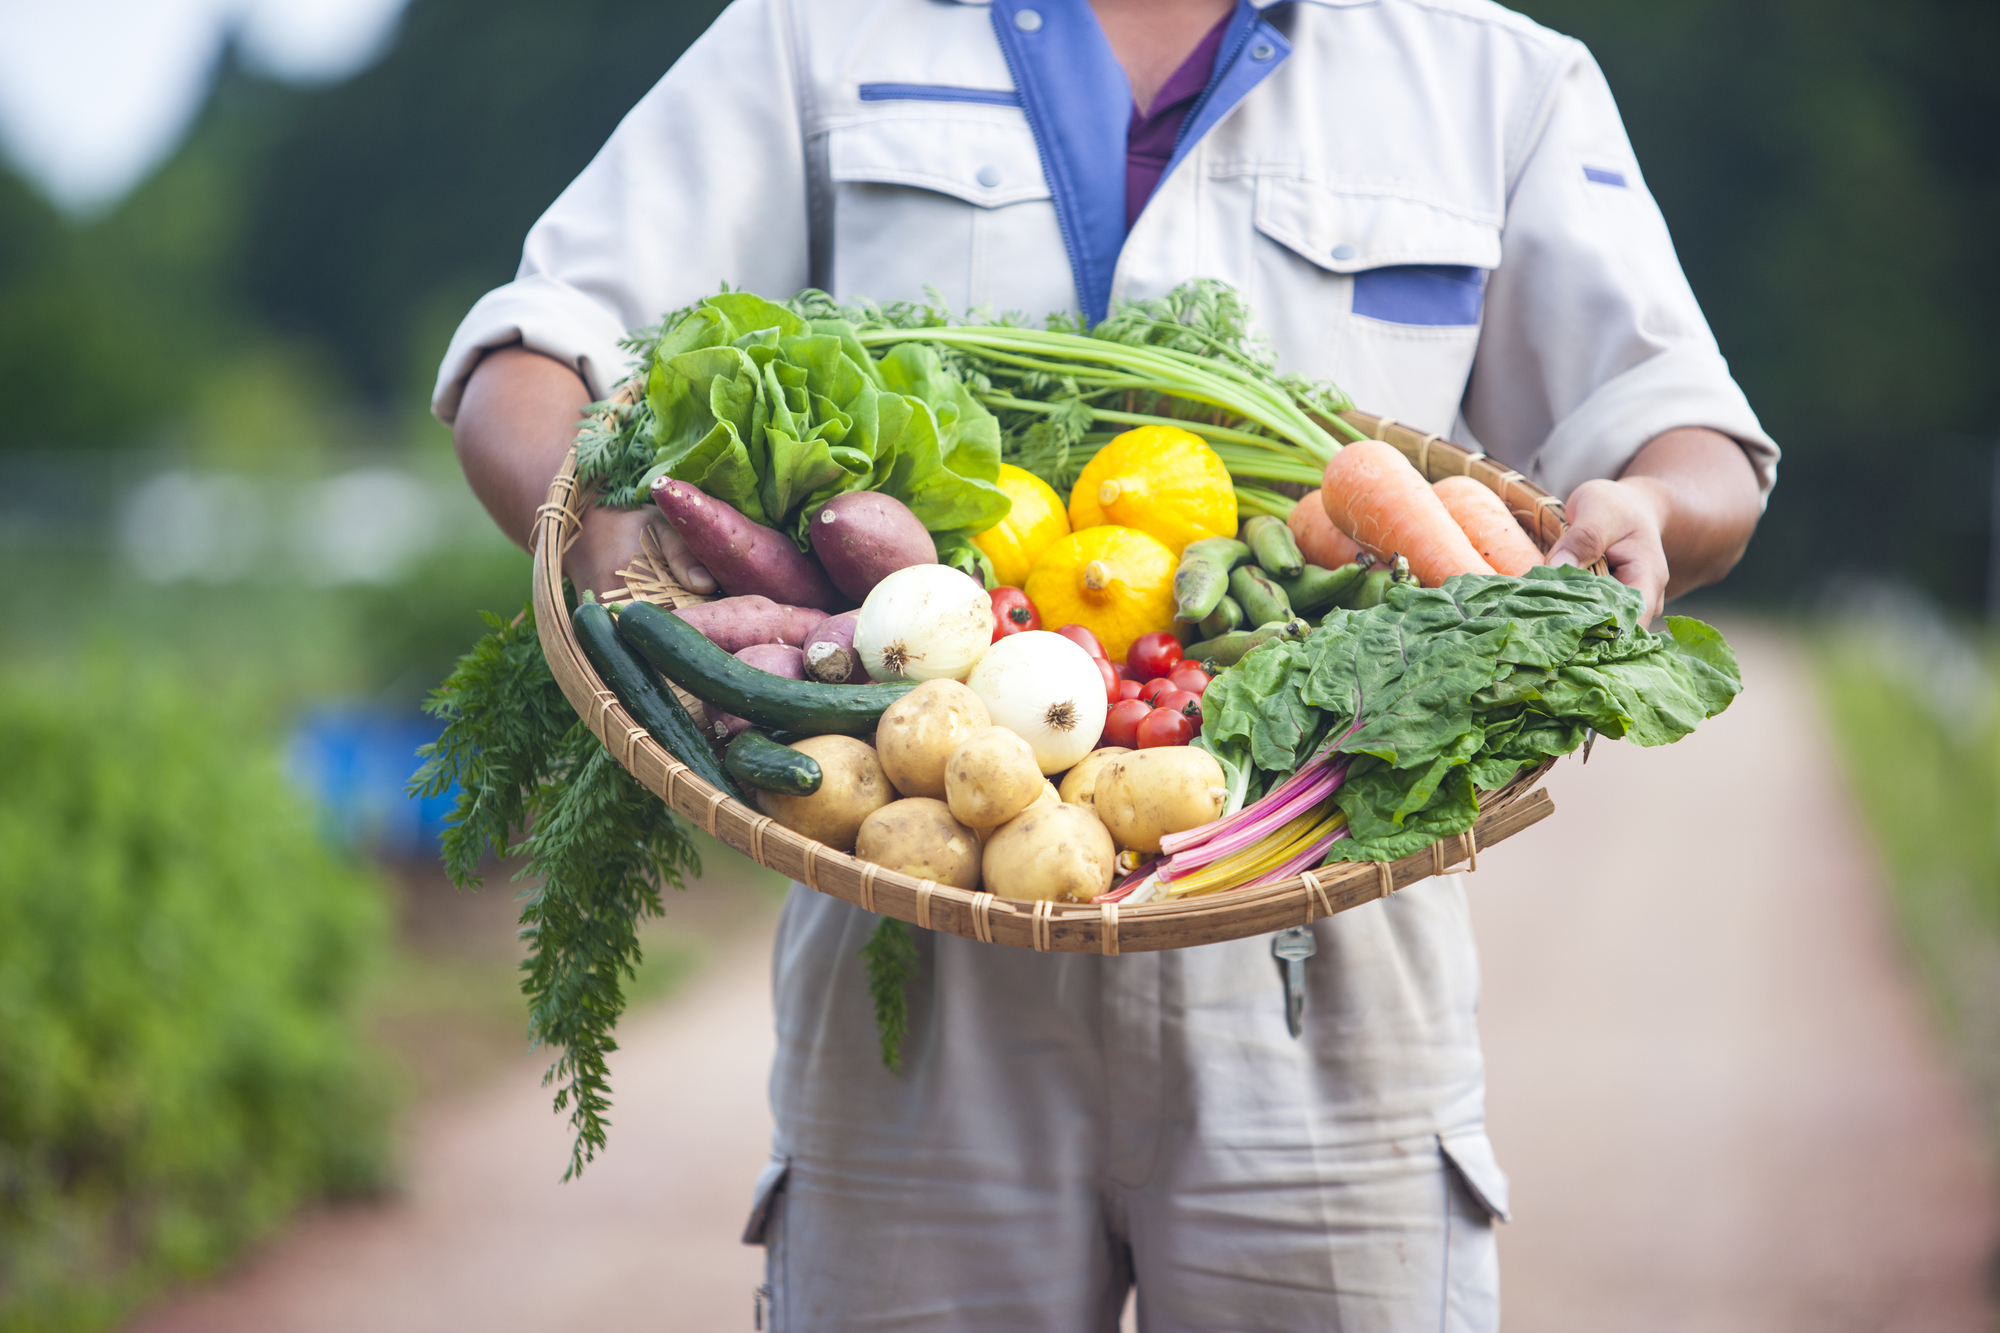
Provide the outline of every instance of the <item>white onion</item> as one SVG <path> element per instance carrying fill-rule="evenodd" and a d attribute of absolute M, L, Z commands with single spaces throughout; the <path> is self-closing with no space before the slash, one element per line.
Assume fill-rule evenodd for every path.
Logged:
<path fill-rule="evenodd" d="M 1015 732 L 1029 743 L 1044 774 L 1057 774 L 1073 766 L 1095 747 L 1104 726 L 1108 703 L 1102 674 L 1089 654 L 1072 640 L 1048 631 L 1029 631 L 1005 637 L 989 647 L 965 681 L 986 706 L 993 723 Z"/>
<path fill-rule="evenodd" d="M 852 642 L 870 677 L 877 681 L 946 679 L 963 680 L 990 643 L 995 625 L 989 594 L 973 579 L 948 565 L 930 564 L 905 567 L 886 576 L 870 591 L 858 614 Z"/>

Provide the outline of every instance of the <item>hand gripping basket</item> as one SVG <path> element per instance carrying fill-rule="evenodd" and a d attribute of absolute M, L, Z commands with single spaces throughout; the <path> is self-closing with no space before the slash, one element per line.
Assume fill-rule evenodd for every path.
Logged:
<path fill-rule="evenodd" d="M 1271 885 L 1133 906 L 1016 901 L 918 879 L 874 865 L 800 835 L 714 788 L 671 755 L 627 714 L 584 656 L 564 608 L 560 554 L 566 550 L 592 497 L 579 490 L 573 450 L 551 485 L 534 527 L 533 596 L 540 641 L 554 676 L 570 702 L 615 758 L 648 789 L 713 836 L 812 889 L 922 927 L 1014 947 L 1107 954 L 1177 948 L 1270 933 L 1355 907 L 1428 877 L 1476 867 L 1477 853 L 1550 815 L 1554 802 L 1538 785 L 1554 761 L 1544 762 L 1495 792 L 1481 794 L 1481 813 L 1474 828 L 1391 863 L 1339 863 Z M 1360 431 L 1398 447 L 1429 479 L 1467 474 L 1497 492 L 1545 551 L 1566 528 L 1561 503 L 1515 472 L 1446 440 L 1353 411 L 1345 418 Z M 668 608 L 704 600 L 677 587 L 657 550 L 648 550 L 626 574 L 630 593 Z M 678 691 L 694 712 L 701 704 Z"/>

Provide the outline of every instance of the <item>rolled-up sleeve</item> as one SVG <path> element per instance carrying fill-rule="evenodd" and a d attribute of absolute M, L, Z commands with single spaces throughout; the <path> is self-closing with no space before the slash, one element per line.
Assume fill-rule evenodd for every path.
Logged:
<path fill-rule="evenodd" d="M 1707 427 L 1739 441 L 1768 497 L 1780 453 L 1734 381 L 1679 265 L 1662 215 L 1645 185 L 1606 80 L 1579 43 L 1555 79 L 1509 189 L 1500 268 L 1490 278 L 1480 342 L 1462 408 L 1466 423 L 1484 447 L 1560 497 L 1588 479 L 1617 477 L 1647 440 L 1676 427 Z"/>
<path fill-rule="evenodd" d="M 625 372 L 628 357 L 617 344 L 627 333 L 728 284 L 767 294 L 788 294 L 805 285 L 808 264 L 805 164 L 790 47 L 789 6 L 781 0 L 737 0 L 622 121 L 600 152 L 530 230 L 515 280 L 482 296 L 457 328 L 442 363 L 432 400 L 433 412 L 446 423 L 455 419 L 467 378 L 485 350 L 516 342 L 577 368 L 595 397 L 605 397 Z"/>

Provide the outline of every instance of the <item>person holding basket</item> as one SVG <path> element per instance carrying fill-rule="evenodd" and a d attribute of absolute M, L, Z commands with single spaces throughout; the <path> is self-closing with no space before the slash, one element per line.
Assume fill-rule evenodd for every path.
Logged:
<path fill-rule="evenodd" d="M 1599 69 L 1582 45 L 1484 0 L 736 0 L 641 102 L 529 233 L 518 276 L 474 305 L 448 348 L 434 397 L 474 489 L 509 536 L 522 543 L 584 411 L 623 375 L 622 336 L 727 284 L 776 297 L 814 286 L 840 299 L 916 300 L 1099 320 L 1115 305 L 1211 276 L 1242 291 L 1285 371 L 1333 380 L 1370 411 L 1480 448 L 1563 497 L 1571 525 L 1551 563 L 1607 562 L 1656 614 L 1666 599 L 1721 578 L 1742 554 L 1774 481 L 1778 452 L 1733 381 L 1686 282 Z M 923 931 L 902 1074 L 882 1068 L 860 951 L 875 918 L 795 884 L 776 941 L 775 1142 L 744 1239 L 767 1246 L 772 1327 L 783 1330 L 1113 1330 L 1131 1286 L 1147 1333 L 1205 1330 L 1493 1330 L 1499 1323 L 1494 1221 L 1507 1215 L 1507 1184 L 1484 1132 L 1477 961 L 1460 882 L 1439 877 L 1312 926 L 1303 1035 L 1295 1040 L 1265 939 L 1118 957 L 1027 953 Z M 715 587 L 655 511 L 591 510 L 565 563 L 579 589 L 612 590 L 651 526 L 677 581 L 699 593 Z"/>

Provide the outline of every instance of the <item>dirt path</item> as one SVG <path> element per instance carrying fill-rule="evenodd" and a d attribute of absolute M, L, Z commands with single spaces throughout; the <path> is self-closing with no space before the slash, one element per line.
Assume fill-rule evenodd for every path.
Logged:
<path fill-rule="evenodd" d="M 1736 1333 L 1991 1330 L 1983 1280 L 1999 1217 L 1982 1152 L 1886 922 L 1875 867 L 1834 773 L 1801 663 L 1779 639 L 1744 628 L 1736 632 L 1752 692 L 1684 746 L 1647 753 L 1601 744 L 1587 769 L 1566 761 L 1552 783 L 1560 815 L 1490 855 L 1469 886 L 1485 956 L 1493 1138 L 1514 1182 L 1515 1222 L 1502 1233 L 1508 1328 L 1526 1333 Z M 567 1139 L 529 1065 L 477 1097 L 427 1111 L 417 1132 L 406 1196 L 387 1206 L 309 1217 L 230 1277 L 139 1322 L 131 1333 L 414 1333 L 703 1332 L 747 1328 L 762 1255 L 735 1242 L 768 1135 L 763 1075 L 770 1048 L 764 936 L 744 934 L 680 998 L 627 1024 L 614 1078 L 619 1104 L 611 1152 L 575 1186 L 556 1182 Z"/>
<path fill-rule="evenodd" d="M 1841 785 L 1802 660 L 1777 636 L 1732 625 L 1749 689 L 1733 708 L 1680 746 L 1654 751 L 1599 744 L 1588 768 L 1566 760 L 1551 781 L 1559 815 L 1495 852 L 1470 887 L 1487 977 L 1482 1022 L 1490 1065 L 1490 1131 L 1513 1180 L 1515 1222 L 1501 1233 L 1507 1326 L 1530 1333 L 1735 1333 L 1992 1330 L 1985 1276 L 1996 1242 L 1996 1199 L 1980 1142 L 1887 918 L 1879 868 Z"/>

